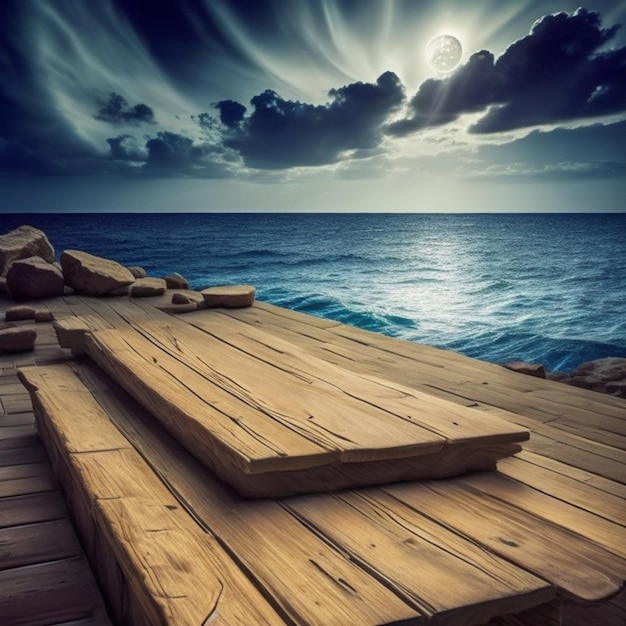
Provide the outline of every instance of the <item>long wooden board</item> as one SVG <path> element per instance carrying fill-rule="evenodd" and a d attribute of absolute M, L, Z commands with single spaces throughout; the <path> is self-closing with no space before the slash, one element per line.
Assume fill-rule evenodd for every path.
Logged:
<path fill-rule="evenodd" d="M 89 332 L 85 339 L 87 353 L 148 409 L 201 460 L 248 497 L 274 496 L 426 477 L 444 477 L 475 469 L 494 467 L 496 460 L 520 450 L 516 443 L 528 438 L 528 430 L 491 416 L 455 405 L 413 390 L 325 364 L 279 342 L 271 346 L 255 337 L 238 336 L 233 344 L 183 323 L 135 318 L 133 327 Z"/>

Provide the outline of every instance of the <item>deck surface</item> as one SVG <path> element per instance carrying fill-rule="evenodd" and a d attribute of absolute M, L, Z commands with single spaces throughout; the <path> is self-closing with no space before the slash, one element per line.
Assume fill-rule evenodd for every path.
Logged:
<path fill-rule="evenodd" d="M 114 437 L 118 444 L 93 443 L 91 457 L 76 449 L 84 465 L 74 467 L 94 482 L 90 459 L 100 467 L 117 448 L 133 467 L 145 464 L 146 479 L 166 488 L 163 497 L 180 501 L 203 532 L 213 537 L 271 606 L 259 608 L 278 623 L 361 624 L 422 623 L 432 620 L 448 624 L 571 624 L 623 624 L 626 618 L 624 583 L 626 574 L 626 401 L 530 377 L 456 354 L 393 339 L 260 303 L 248 309 L 201 311 L 178 317 L 191 328 L 241 349 L 254 341 L 264 359 L 272 349 L 291 368 L 307 354 L 311 364 L 327 363 L 330 372 L 342 371 L 399 387 L 532 431 L 520 454 L 498 461 L 498 471 L 473 473 L 451 479 L 414 481 L 339 492 L 268 500 L 246 501 L 222 484 L 87 359 L 49 372 L 77 373 L 112 418 L 98 436 Z M 1 355 L 0 497 L 8 557 L 3 550 L 0 575 L 14 586 L 22 585 L 24 568 L 38 565 L 42 578 L 28 576 L 36 591 L 58 580 L 59 566 L 78 572 L 87 565 L 67 519 L 64 501 L 54 489 L 48 463 L 35 434 L 29 396 L 17 381 L 14 366 L 51 364 L 70 359 L 69 351 L 56 347 L 50 325 L 36 324 L 40 339 L 35 353 L 18 358 Z M 59 320 L 70 315 L 90 316 L 100 328 L 126 326 L 152 310 L 148 300 L 70 298 L 45 302 Z M 17 596 L 0 592 L 0 606 L 18 615 L 10 624 L 56 624 L 89 618 L 88 623 L 107 623 L 99 603 L 85 609 L 84 594 L 76 594 L 75 615 L 51 618 L 22 613 Z M 133 513 L 110 503 L 98 511 L 104 520 Z M 39 542 L 40 530 L 58 539 Z M 124 494 L 131 509 L 138 494 Z M 77 574 L 66 583 L 90 580 Z M 92 445 L 81 435 L 79 445 Z"/>
<path fill-rule="evenodd" d="M 111 626 L 93 574 L 71 522 L 64 498 L 56 486 L 49 460 L 36 431 L 30 396 L 17 377 L 17 367 L 66 362 L 72 355 L 59 348 L 52 325 L 21 322 L 23 326 L 34 328 L 38 332 L 37 347 L 34 353 L 0 355 L 0 623 L 7 626 L 47 626 L 71 624 L 75 626 Z"/>

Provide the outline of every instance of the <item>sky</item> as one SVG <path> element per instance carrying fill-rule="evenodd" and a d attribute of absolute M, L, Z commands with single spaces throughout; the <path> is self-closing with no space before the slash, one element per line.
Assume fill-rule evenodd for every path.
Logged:
<path fill-rule="evenodd" d="M 626 210 L 626 25 L 626 1 L 590 0 L 584 5 L 566 0 L 27 0 L 0 1 L 0 213 L 120 211 L 221 212 L 622 212 Z M 462 49 L 459 65 L 447 71 L 427 59 L 426 47 L 440 34 L 455 37 Z"/>

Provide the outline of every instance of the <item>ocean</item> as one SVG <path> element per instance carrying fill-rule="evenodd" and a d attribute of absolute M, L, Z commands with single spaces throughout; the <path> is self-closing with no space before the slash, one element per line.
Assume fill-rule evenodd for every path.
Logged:
<path fill-rule="evenodd" d="M 197 290 L 212 285 L 246 283 L 257 287 L 257 299 L 399 338 L 452 350 L 491 362 L 518 360 L 543 363 L 547 370 L 568 372 L 584 361 L 610 356 L 626 357 L 626 214 L 139 214 L 0 214 L 1 234 L 26 222 L 45 231 L 58 253 L 67 248 L 80 249 L 130 265 L 142 265 L 150 275 L 159 276 L 175 271 L 184 275 Z"/>

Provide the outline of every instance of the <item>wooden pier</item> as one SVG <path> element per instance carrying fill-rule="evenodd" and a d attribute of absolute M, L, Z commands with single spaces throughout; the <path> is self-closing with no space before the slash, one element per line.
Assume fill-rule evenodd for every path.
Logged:
<path fill-rule="evenodd" d="M 154 308 L 154 299 L 122 298 L 99 299 L 70 296 L 36 304 L 53 312 L 63 347 L 59 347 L 51 324 L 32 324 L 39 334 L 34 354 L 0 355 L 0 612 L 8 625 L 63 624 L 294 624 L 343 625 L 408 624 L 580 626 L 593 623 L 620 626 L 626 621 L 626 401 L 531 377 L 452 353 L 390 338 L 262 303 L 243 309 L 201 310 L 174 317 Z"/>

